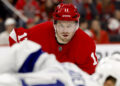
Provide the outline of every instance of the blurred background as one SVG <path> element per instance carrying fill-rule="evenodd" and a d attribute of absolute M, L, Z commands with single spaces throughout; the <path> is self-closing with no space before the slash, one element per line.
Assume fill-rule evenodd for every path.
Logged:
<path fill-rule="evenodd" d="M 85 31 L 88 35 L 94 39 L 97 44 L 110 43 L 120 43 L 120 0 L 64 0 L 64 3 L 72 3 L 76 6 L 81 17 L 80 20 L 80 28 Z M 30 28 L 35 25 L 46 21 L 52 21 L 52 14 L 54 11 L 55 7 L 59 4 L 59 0 L 1 0 L 0 3 L 0 45 L 5 43 L 1 43 L 2 40 L 5 40 L 5 36 L 11 32 L 11 28 L 16 28 L 23 27 L 27 29 Z M 5 42 L 6 45 L 9 42 Z M 7 32 L 6 34 L 5 31 Z"/>
<path fill-rule="evenodd" d="M 81 29 L 87 33 L 90 37 L 94 39 L 97 45 L 97 50 L 101 51 L 102 52 L 107 56 L 109 53 L 108 51 L 113 49 L 115 48 L 114 52 L 118 52 L 120 53 L 120 11 L 120 0 L 64 0 L 64 3 L 72 3 L 77 7 L 79 14 L 80 12 L 80 17 L 79 24 Z M 37 24 L 47 21 L 51 21 L 53 20 L 52 15 L 56 6 L 59 4 L 59 0 L 0 0 L 0 45 L 7 45 L 9 44 L 8 39 L 9 33 L 11 32 L 13 28 L 17 28 L 15 29 L 22 27 L 28 29 L 32 27 Z M 108 47 L 106 51 L 105 52 L 106 43 Z M 102 57 L 101 56 L 99 51 L 98 53 L 100 56 L 98 57 Z M 113 53 L 111 50 L 110 53 Z M 110 45 L 113 44 L 115 45 Z M 101 45 L 102 43 L 102 47 Z"/>

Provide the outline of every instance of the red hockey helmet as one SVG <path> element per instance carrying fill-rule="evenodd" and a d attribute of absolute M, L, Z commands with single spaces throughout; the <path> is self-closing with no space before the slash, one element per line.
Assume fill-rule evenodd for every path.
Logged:
<path fill-rule="evenodd" d="M 77 10 L 77 9 L 74 5 L 70 4 L 64 4 L 63 3 L 59 4 L 56 8 L 54 14 L 53 12 L 53 16 L 54 20 L 60 20 L 73 21 L 78 21 L 80 16 L 80 15 Z"/>

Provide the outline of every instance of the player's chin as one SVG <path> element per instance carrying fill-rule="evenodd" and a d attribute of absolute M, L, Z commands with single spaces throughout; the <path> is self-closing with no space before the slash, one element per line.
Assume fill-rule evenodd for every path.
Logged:
<path fill-rule="evenodd" d="M 63 40 L 68 40 L 70 38 L 66 37 L 62 37 Z"/>
<path fill-rule="evenodd" d="M 64 37 L 66 38 L 64 38 L 62 39 L 66 42 L 68 42 L 72 39 L 68 38 Z"/>

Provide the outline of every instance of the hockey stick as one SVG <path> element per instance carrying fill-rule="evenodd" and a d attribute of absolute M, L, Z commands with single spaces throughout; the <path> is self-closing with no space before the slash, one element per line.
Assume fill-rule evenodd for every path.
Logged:
<path fill-rule="evenodd" d="M 11 10 L 21 19 L 25 22 L 29 21 L 28 20 L 28 18 L 26 17 L 19 11 L 13 6 L 7 1 L 9 0 L 0 0 Z"/>

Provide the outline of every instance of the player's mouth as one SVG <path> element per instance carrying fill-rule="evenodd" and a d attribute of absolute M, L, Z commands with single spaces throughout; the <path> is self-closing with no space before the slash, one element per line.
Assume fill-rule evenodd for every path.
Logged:
<path fill-rule="evenodd" d="M 69 36 L 65 34 L 65 35 L 62 36 L 67 37 Z"/>

